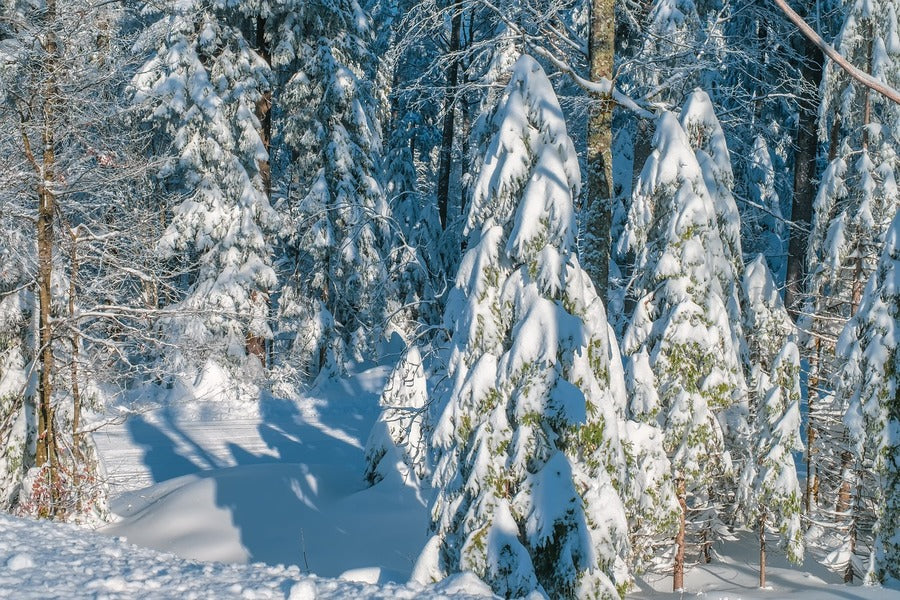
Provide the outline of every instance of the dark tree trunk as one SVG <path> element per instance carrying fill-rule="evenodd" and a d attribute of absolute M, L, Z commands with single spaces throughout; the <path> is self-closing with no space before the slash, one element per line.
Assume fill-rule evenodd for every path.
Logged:
<path fill-rule="evenodd" d="M 444 112 L 437 187 L 437 198 L 439 217 L 442 229 L 446 229 L 448 212 L 450 182 L 452 167 L 452 150 L 454 139 L 456 89 L 458 82 L 460 37 L 462 10 L 462 0 L 454 0 L 452 7 L 451 28 L 448 51 L 450 55 L 450 62 L 448 66 L 444 107 Z"/>
<path fill-rule="evenodd" d="M 804 281 L 807 270 L 806 258 L 808 242 L 808 234 L 812 219 L 813 204 L 816 193 L 817 162 L 818 146 L 817 125 L 819 96 L 818 91 L 823 75 L 823 54 L 815 44 L 803 38 L 804 61 L 801 74 L 805 83 L 804 89 L 808 91 L 811 96 L 801 99 L 799 106 L 799 120 L 795 140 L 796 145 L 793 196 L 791 217 L 792 225 L 790 229 L 786 281 L 785 304 L 795 321 L 801 310 Z"/>

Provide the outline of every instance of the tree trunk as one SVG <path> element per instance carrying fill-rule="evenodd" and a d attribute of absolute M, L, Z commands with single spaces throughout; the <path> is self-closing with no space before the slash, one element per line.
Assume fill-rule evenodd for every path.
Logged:
<path fill-rule="evenodd" d="M 760 515 L 759 520 L 759 532 L 760 554 L 760 561 L 759 584 L 759 588 L 765 588 L 766 584 L 766 538 L 765 534 L 766 530 L 766 514 L 764 510 Z"/>
<path fill-rule="evenodd" d="M 53 222 L 56 210 L 56 198 L 51 188 L 55 175 L 55 143 L 54 128 L 55 104 L 58 100 L 58 92 L 54 80 L 55 60 L 58 49 L 56 35 L 52 27 L 56 14 L 56 0 L 48 0 L 45 19 L 51 25 L 44 41 L 44 48 L 48 56 L 48 62 L 46 68 L 48 77 L 42 105 L 43 119 L 41 140 L 42 144 L 42 161 L 38 173 L 39 181 L 37 185 L 38 207 L 37 231 L 38 261 L 39 330 L 38 435 L 36 454 L 36 467 L 48 466 L 49 506 L 40 508 L 40 513 L 46 516 L 55 516 L 59 510 L 58 459 L 54 412 L 52 401 L 52 377 L 54 370 L 53 348 L 52 295 L 54 236 Z M 26 147 L 26 153 L 31 153 L 30 147 Z"/>
<path fill-rule="evenodd" d="M 684 478 L 681 477 L 676 480 L 676 493 L 681 510 L 679 520 L 679 529 L 675 540 L 676 546 L 676 552 L 674 561 L 673 580 L 673 591 L 677 592 L 684 589 L 684 572 L 685 550 L 686 518 L 686 486 Z"/>
<path fill-rule="evenodd" d="M 813 204 L 816 192 L 814 183 L 817 175 L 816 162 L 818 151 L 817 120 L 818 116 L 818 92 L 823 75 L 823 56 L 821 50 L 813 43 L 804 38 L 803 44 L 804 60 L 801 75 L 810 96 L 799 101 L 799 119 L 795 142 L 796 146 L 794 176 L 793 196 L 787 266 L 785 304 L 795 321 L 802 309 L 803 286 L 807 268 L 806 261 L 808 233 L 812 220 Z"/>
<path fill-rule="evenodd" d="M 609 268 L 611 237 L 613 190 L 612 155 L 612 122 L 613 104 L 610 94 L 594 96 L 588 122 L 587 153 L 588 184 L 584 208 L 586 212 L 586 225 L 584 255 L 584 265 L 595 285 L 604 305 L 608 307 Z M 613 76 L 615 36 L 614 0 L 592 0 L 590 18 L 589 45 L 590 78 L 595 82 L 605 78 L 612 80 Z"/>
<path fill-rule="evenodd" d="M 73 453 L 80 459 L 80 440 L 81 436 L 79 432 L 82 411 L 79 383 L 79 371 L 78 367 L 80 339 L 76 322 L 76 303 L 77 281 L 79 269 L 79 263 L 77 251 L 78 236 L 76 231 L 69 229 L 71 247 L 70 252 L 70 269 L 68 303 L 68 314 L 72 331 L 71 337 L 72 355 L 70 369 L 73 410 L 72 428 L 73 442 Z"/>
<path fill-rule="evenodd" d="M 446 230 L 448 213 L 450 180 L 452 168 L 452 151 L 454 139 L 455 111 L 455 100 L 459 66 L 458 53 L 460 46 L 460 38 L 462 7 L 462 0 L 454 0 L 452 5 L 451 28 L 448 52 L 450 56 L 450 62 L 448 67 L 444 105 L 444 114 L 437 186 L 437 199 L 439 216 L 441 227 Z"/>
<path fill-rule="evenodd" d="M 267 152 L 266 158 L 258 160 L 258 167 L 263 186 L 263 191 L 271 204 L 271 167 L 269 155 L 272 127 L 271 111 L 272 105 L 272 91 L 264 91 L 261 97 L 256 103 L 255 110 L 256 116 L 260 123 L 259 135 Z M 252 331 L 247 331 L 245 348 L 249 356 L 255 356 L 260 362 L 263 367 L 267 367 L 267 349 L 265 337 L 257 334 Z M 270 54 L 265 37 L 266 20 L 260 16 L 256 21 L 256 41 L 258 54 L 271 66 Z M 251 303 L 259 306 L 260 310 L 268 312 L 268 294 L 264 291 L 253 290 L 250 295 Z"/>
<path fill-rule="evenodd" d="M 40 359 L 38 442 L 35 464 L 39 467 L 49 463 L 52 471 L 56 464 L 53 424 L 52 387 L 52 374 L 54 367 L 52 344 L 53 335 L 51 317 L 52 266 L 53 244 L 53 218 L 55 210 L 55 199 L 45 180 L 38 185 L 38 198 L 39 202 L 37 228 L 38 256 L 39 335 L 39 355 Z M 53 148 L 47 148 L 44 154 L 45 177 L 52 177 Z"/>

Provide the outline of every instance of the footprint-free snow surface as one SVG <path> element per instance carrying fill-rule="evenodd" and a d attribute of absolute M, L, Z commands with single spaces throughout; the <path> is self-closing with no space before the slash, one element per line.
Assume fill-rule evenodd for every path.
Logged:
<path fill-rule="evenodd" d="M 137 544 L 196 560 L 241 563 L 292 564 L 323 577 L 342 576 L 369 581 L 406 581 L 426 538 L 428 526 L 428 499 L 399 479 L 368 488 L 363 480 L 365 439 L 378 414 L 378 398 L 387 370 L 375 368 L 342 382 L 332 382 L 296 402 L 263 397 L 256 418 L 236 417 L 214 407 L 184 411 L 173 405 L 135 416 L 95 436 L 111 482 L 113 497 L 111 508 L 121 519 L 103 530 Z"/>
<path fill-rule="evenodd" d="M 264 398 L 253 407 L 173 400 L 128 417 L 122 424 L 106 426 L 95 435 L 109 480 L 115 521 L 95 534 L 72 526 L 36 522 L 0 515 L 0 598 L 435 598 L 491 595 L 489 589 L 470 573 L 427 588 L 405 583 L 426 538 L 431 492 L 411 486 L 397 474 L 370 488 L 363 481 L 365 441 L 378 413 L 378 397 L 388 373 L 386 368 L 373 368 L 341 381 L 330 381 L 295 401 Z M 768 589 L 758 590 L 754 537 L 747 534 L 709 565 L 696 566 L 687 573 L 685 594 L 671 594 L 671 577 L 647 575 L 629 597 L 644 600 L 656 598 L 842 600 L 900 600 L 900 591 L 840 585 L 838 577 L 819 567 L 811 557 L 800 570 L 786 564 L 772 549 Z"/>

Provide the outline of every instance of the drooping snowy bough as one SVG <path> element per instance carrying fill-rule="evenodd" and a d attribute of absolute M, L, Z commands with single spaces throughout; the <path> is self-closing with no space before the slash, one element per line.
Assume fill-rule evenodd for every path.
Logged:
<path fill-rule="evenodd" d="M 438 457 L 433 481 L 439 492 L 432 512 L 434 536 L 419 559 L 413 578 L 428 580 L 461 570 L 473 570 L 503 596 L 516 597 L 538 590 L 554 598 L 619 597 L 630 580 L 625 562 L 629 545 L 624 503 L 619 490 L 627 466 L 620 434 L 624 417 L 623 375 L 616 342 L 610 331 L 603 307 L 575 253 L 576 224 L 573 200 L 581 181 L 576 153 L 551 84 L 536 60 L 522 55 L 514 65 L 510 81 L 492 117 L 493 137 L 477 180 L 466 229 L 468 244 L 444 318 L 452 334 L 448 381 L 438 397 L 443 406 L 432 438 Z"/>
<path fill-rule="evenodd" d="M 279 218 L 269 203 L 261 165 L 268 160 L 268 151 L 260 135 L 261 124 L 255 115 L 255 106 L 271 88 L 273 74 L 262 58 L 250 46 L 241 32 L 204 3 L 192 0 L 166 5 L 166 10 L 149 15 L 157 20 L 140 35 L 134 50 L 149 56 L 131 83 L 135 103 L 162 146 L 172 144 L 179 158 L 169 159 L 159 176 L 185 199 L 172 209 L 171 217 L 157 247 L 164 260 L 182 261 L 186 274 L 170 308 L 180 314 L 162 321 L 170 349 L 164 358 L 165 369 L 195 383 L 198 397 L 213 379 L 218 392 L 244 399 L 257 396 L 264 341 L 273 337 L 268 322 L 268 294 L 276 285 L 270 236 Z"/>
<path fill-rule="evenodd" d="M 426 436 L 426 419 L 428 404 L 428 393 L 424 362 L 418 347 L 413 345 L 397 363 L 380 398 L 381 413 L 372 430 L 366 445 L 366 480 L 372 485 L 391 476 L 400 476 L 410 483 L 416 483 L 427 476 L 430 469 Z"/>

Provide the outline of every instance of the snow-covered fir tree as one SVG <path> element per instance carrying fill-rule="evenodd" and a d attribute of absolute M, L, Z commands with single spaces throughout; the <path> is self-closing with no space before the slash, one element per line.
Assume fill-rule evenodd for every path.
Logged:
<path fill-rule="evenodd" d="M 682 506 L 683 524 L 676 555 L 676 574 L 684 566 L 685 532 L 689 543 L 699 544 L 704 551 L 713 540 L 729 535 L 724 525 L 723 503 L 733 489 L 731 456 L 725 445 L 726 433 L 735 438 L 741 424 L 727 417 L 737 414 L 746 394 L 741 350 L 728 307 L 735 283 L 722 280 L 722 276 L 733 272 L 733 265 L 721 238 L 713 198 L 707 188 L 705 174 L 677 117 L 665 111 L 657 120 L 654 147 L 637 183 L 620 251 L 631 257 L 636 307 L 622 344 L 629 359 L 630 412 L 636 419 L 659 425 Z"/>
<path fill-rule="evenodd" d="M 765 256 L 769 268 L 776 279 L 783 280 L 786 267 L 785 254 L 785 226 L 781 208 L 781 200 L 777 188 L 776 173 L 770 148 L 764 136 L 758 135 L 754 140 L 750 157 L 750 163 L 747 170 L 747 190 L 752 206 L 754 218 L 750 220 L 742 218 L 750 243 L 748 249 L 755 249 Z"/>
<path fill-rule="evenodd" d="M 170 188 L 178 190 L 186 198 L 173 208 L 158 247 L 163 256 L 183 262 L 186 273 L 180 292 L 184 295 L 171 307 L 183 314 L 165 323 L 177 351 L 166 357 L 170 369 L 189 378 L 217 378 L 224 373 L 235 381 L 223 391 L 239 396 L 250 396 L 266 362 L 265 343 L 273 336 L 268 323 L 269 294 L 276 285 L 269 234 L 276 226 L 277 216 L 270 205 L 260 167 L 269 157 L 260 135 L 261 125 L 255 114 L 256 105 L 271 88 L 271 72 L 265 61 L 252 49 L 239 30 L 206 2 L 187 0 L 170 4 L 142 34 L 135 51 L 150 55 L 132 82 L 135 103 L 144 109 L 148 123 L 177 153 L 159 174 Z"/>
<path fill-rule="evenodd" d="M 282 269 L 285 280 L 279 307 L 280 331 L 292 337 L 292 359 L 308 376 L 341 370 L 345 359 L 359 359 L 371 350 L 387 318 L 398 308 L 391 280 L 391 218 L 381 179 L 381 128 L 371 82 L 365 76 L 364 66 L 374 59 L 369 49 L 372 33 L 371 20 L 355 0 L 318 0 L 291 4 L 295 9 L 276 25 L 272 64 L 291 73 L 281 94 L 282 138 L 290 153 L 291 163 L 284 207 Z"/>
<path fill-rule="evenodd" d="M 882 256 L 864 291 L 858 312 L 848 323 L 837 345 L 838 359 L 843 362 L 835 382 L 837 405 L 846 407 L 843 423 L 849 435 L 849 442 L 845 447 L 851 455 L 850 476 L 843 479 L 852 485 L 847 492 L 850 497 L 842 509 L 847 529 L 843 531 L 843 540 L 828 558 L 829 565 L 873 584 L 889 578 L 900 579 L 900 444 L 897 433 L 900 429 L 900 404 L 897 393 L 900 358 L 897 335 L 900 330 L 900 288 L 897 283 L 900 270 L 900 217 L 895 217 L 887 233 Z"/>
<path fill-rule="evenodd" d="M 723 37 L 721 29 L 726 20 L 708 19 L 707 14 L 715 4 L 704 0 L 652 0 L 643 17 L 642 34 L 634 63 L 626 66 L 625 89 L 630 93 L 638 93 L 671 108 L 695 87 L 711 89 L 714 81 L 720 77 L 715 66 L 723 57 Z"/>
<path fill-rule="evenodd" d="M 619 491 L 625 466 L 620 430 L 624 412 L 624 390 L 617 346 L 596 293 L 574 252 L 575 222 L 573 199 L 580 186 L 580 169 L 552 85 L 535 59 L 523 55 L 514 65 L 512 77 L 492 117 L 494 136 L 476 182 L 466 228 L 469 241 L 446 311 L 446 324 L 452 333 L 448 381 L 441 395 L 443 407 L 432 437 L 438 456 L 433 482 L 439 491 L 432 513 L 434 537 L 421 556 L 414 576 L 425 579 L 463 570 L 473 570 L 503 596 L 516 597 L 540 590 L 552 597 L 619 597 L 628 584 L 628 533 L 624 505 Z"/>
<path fill-rule="evenodd" d="M 427 327 L 441 321 L 442 304 L 435 288 L 443 288 L 438 251 L 441 228 L 437 207 L 431 194 L 430 151 L 437 142 L 438 134 L 433 124 L 437 117 L 436 101 L 415 84 L 436 54 L 438 42 L 431 36 L 425 36 L 415 27 L 410 31 L 411 23 L 418 23 L 415 14 L 428 8 L 413 0 L 371 0 L 365 6 L 375 24 L 371 55 L 381 58 L 363 65 L 369 70 L 377 66 L 376 72 L 368 77 L 375 82 L 374 92 L 379 102 L 378 118 L 383 127 L 384 147 L 382 166 L 384 191 L 392 219 L 392 239 L 388 249 L 396 287 L 399 292 L 399 306 L 391 312 L 391 324 L 408 335 L 427 331 Z"/>
<path fill-rule="evenodd" d="M 411 481 L 417 482 L 426 478 L 430 473 L 427 437 L 428 390 L 423 359 L 416 345 L 410 347 L 394 368 L 379 401 L 382 411 L 366 443 L 366 480 L 373 484 L 395 473 Z"/>
<path fill-rule="evenodd" d="M 847 406 L 834 403 L 831 382 L 840 365 L 835 356 L 834 342 L 844 325 L 859 309 L 865 284 L 875 268 L 884 235 L 900 201 L 897 186 L 897 147 L 900 107 L 867 88 L 856 85 L 842 69 L 830 62 L 826 67 L 820 111 L 820 137 L 829 140 L 831 161 L 823 175 L 816 200 L 807 258 L 810 275 L 803 328 L 811 332 L 803 339 L 804 353 L 809 362 L 809 470 L 806 502 L 816 523 L 824 526 L 822 543 L 829 546 L 841 542 L 850 526 L 848 508 L 852 478 L 851 454 L 843 450 L 845 434 L 839 420 Z M 844 23 L 834 45 L 847 60 L 882 83 L 895 88 L 900 84 L 900 38 L 898 34 L 898 3 L 893 0 L 855 0 L 843 4 Z M 845 570 L 845 576 L 852 578 L 854 572 Z"/>
<path fill-rule="evenodd" d="M 793 454 L 804 449 L 800 433 L 800 361 L 794 325 L 782 302 L 777 288 L 763 256 L 759 255 L 747 266 L 742 284 L 747 302 L 745 312 L 745 330 L 752 333 L 749 341 L 751 365 L 751 457 L 744 463 L 737 501 L 760 536 L 761 586 L 765 586 L 766 535 L 772 528 L 778 533 L 780 545 L 793 563 L 802 562 L 804 548 L 800 521 L 802 496 Z"/>
<path fill-rule="evenodd" d="M 679 117 L 680 124 L 687 135 L 703 174 L 703 178 L 715 212 L 715 224 L 718 229 L 727 265 L 715 265 L 725 299 L 735 338 L 733 342 L 736 346 L 744 342 L 740 327 L 741 291 L 740 285 L 743 264 L 740 217 L 732 191 L 734 180 L 730 157 L 724 132 L 715 114 L 712 102 L 708 94 L 699 88 L 688 95 L 682 107 Z"/>
<path fill-rule="evenodd" d="M 36 383 L 31 366 L 35 355 L 36 299 L 32 290 L 25 283 L 29 276 L 22 267 L 34 261 L 34 247 L 23 238 L 22 232 L 6 218 L 0 218 L 1 222 L 11 234 L 0 242 L 0 259 L 6 267 L 0 271 L 0 509 L 8 510 L 16 505 L 24 476 L 35 460 L 35 439 L 37 428 L 36 397 Z"/>

